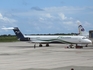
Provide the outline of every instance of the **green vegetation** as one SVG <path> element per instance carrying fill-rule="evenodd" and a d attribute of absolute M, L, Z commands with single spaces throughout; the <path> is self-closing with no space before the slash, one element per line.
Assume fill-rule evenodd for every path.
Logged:
<path fill-rule="evenodd" d="M 0 38 L 0 42 L 11 42 L 18 41 L 16 36 L 14 35 L 1 35 Z"/>

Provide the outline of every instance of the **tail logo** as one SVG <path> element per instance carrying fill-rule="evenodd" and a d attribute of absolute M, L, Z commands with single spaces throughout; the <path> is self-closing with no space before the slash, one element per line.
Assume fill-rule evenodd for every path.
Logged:
<path fill-rule="evenodd" d="M 81 31 L 84 31 L 84 28 L 82 28 Z"/>
<path fill-rule="evenodd" d="M 80 31 L 85 31 L 82 25 L 79 25 L 79 28 L 82 30 Z"/>
<path fill-rule="evenodd" d="M 18 34 L 21 32 L 19 31 L 14 31 Z"/>

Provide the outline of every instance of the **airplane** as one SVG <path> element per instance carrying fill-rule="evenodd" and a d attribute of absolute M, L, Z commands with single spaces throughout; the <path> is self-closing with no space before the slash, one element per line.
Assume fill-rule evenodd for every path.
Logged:
<path fill-rule="evenodd" d="M 34 43 L 34 47 L 36 47 L 37 42 L 39 44 L 39 47 L 42 47 L 42 44 L 46 44 L 47 48 L 49 46 L 49 44 L 51 44 L 51 43 L 57 43 L 58 44 L 58 43 L 61 43 L 61 44 L 76 44 L 77 47 L 77 44 L 90 44 L 93 43 L 91 42 L 92 41 L 86 38 L 85 36 L 58 36 L 57 34 L 56 36 L 51 36 L 51 35 L 47 36 L 46 35 L 44 36 L 44 35 L 43 36 L 41 35 L 41 36 L 38 35 L 38 36 L 32 36 L 31 35 L 29 36 L 29 35 L 23 35 L 19 29 L 18 27 L 13 27 L 13 28 L 10 28 L 11 29 L 14 31 L 15 34 L 15 33 L 19 41 L 20 40 L 20 41 L 27 41 L 28 42 Z M 5 28 L 5 29 L 9 29 L 9 28 Z M 4 29 L 4 28 L 3 29 Z"/>

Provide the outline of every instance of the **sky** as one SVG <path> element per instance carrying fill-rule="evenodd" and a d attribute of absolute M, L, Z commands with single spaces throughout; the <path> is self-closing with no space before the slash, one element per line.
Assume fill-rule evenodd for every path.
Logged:
<path fill-rule="evenodd" d="M 1 28 L 6 27 L 19 27 L 19 28 L 23 34 L 46 34 L 51 33 L 49 34 L 58 33 L 78 33 L 78 23 L 82 24 L 86 31 L 93 30 L 93 0 L 0 0 L 0 35 L 5 34 L 13 34 L 14 36 L 14 32 L 11 30 L 4 30 Z"/>

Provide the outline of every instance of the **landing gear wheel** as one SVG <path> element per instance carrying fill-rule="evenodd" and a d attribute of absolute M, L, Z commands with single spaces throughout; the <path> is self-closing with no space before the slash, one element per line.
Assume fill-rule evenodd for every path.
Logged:
<path fill-rule="evenodd" d="M 88 47 L 88 44 L 86 44 L 85 47 Z"/>
<path fill-rule="evenodd" d="M 49 47 L 49 44 L 46 44 L 46 47 Z"/>
<path fill-rule="evenodd" d="M 42 47 L 42 44 L 39 44 L 39 47 Z"/>

